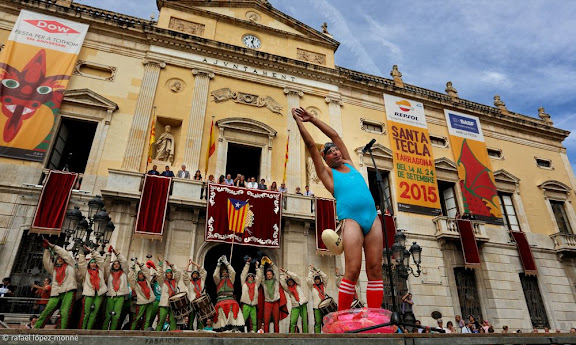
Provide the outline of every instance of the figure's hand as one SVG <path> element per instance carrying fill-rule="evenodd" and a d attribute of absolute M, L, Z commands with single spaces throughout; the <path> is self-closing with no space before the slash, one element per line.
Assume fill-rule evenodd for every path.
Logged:
<path fill-rule="evenodd" d="M 45 249 L 49 248 L 51 243 L 46 239 L 44 237 L 42 245 Z"/>
<path fill-rule="evenodd" d="M 309 265 L 309 269 L 312 271 L 315 271 L 315 269 L 313 265 Z"/>
<path fill-rule="evenodd" d="M 249 257 L 246 259 L 246 262 L 250 262 L 252 259 L 253 258 Z"/>
<path fill-rule="evenodd" d="M 260 264 L 260 262 L 258 261 L 256 261 L 255 266 L 257 268 L 259 268 Z"/>
<path fill-rule="evenodd" d="M 340 271 L 339 268 L 336 268 L 335 273 L 336 271 L 336 275 L 340 275 Z"/>
<path fill-rule="evenodd" d="M 293 116 L 295 119 L 296 120 L 300 120 L 304 122 L 308 122 L 312 120 L 314 117 L 311 113 L 307 112 L 304 108 L 300 107 L 298 108 L 293 108 L 292 111 Z"/>
<path fill-rule="evenodd" d="M 282 268 L 279 268 L 280 271 L 286 273 L 286 270 Z"/>

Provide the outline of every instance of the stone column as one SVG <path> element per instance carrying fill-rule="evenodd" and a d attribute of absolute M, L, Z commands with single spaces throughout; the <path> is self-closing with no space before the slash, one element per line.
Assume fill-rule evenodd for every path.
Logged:
<path fill-rule="evenodd" d="M 218 142 L 216 155 L 217 154 L 216 172 L 215 176 L 217 180 L 221 174 L 226 176 L 227 172 L 226 170 L 227 160 L 227 156 L 228 142 L 224 135 L 224 128 L 219 128 Z"/>
<path fill-rule="evenodd" d="M 157 87 L 160 70 L 167 65 L 163 62 L 148 60 L 143 60 L 144 68 L 144 74 L 136 105 L 136 108 L 128 137 L 127 145 L 122 164 L 122 170 L 139 171 L 141 162 L 143 157 L 143 153 L 146 149 L 146 139 L 148 134 L 153 103 Z"/>
<path fill-rule="evenodd" d="M 205 70 L 193 69 L 192 72 L 195 77 L 195 83 L 191 109 L 189 117 L 188 130 L 185 143 L 184 157 L 183 162 L 188 166 L 190 171 L 194 171 L 200 168 L 200 157 L 206 154 L 202 155 L 201 149 L 207 104 L 210 79 L 214 78 L 215 74 Z"/>
<path fill-rule="evenodd" d="M 325 102 L 329 104 L 329 113 L 330 125 L 338 134 L 341 138 L 343 137 L 342 126 L 342 120 L 341 111 L 342 103 L 341 99 L 329 96 L 325 98 Z"/>
<path fill-rule="evenodd" d="M 287 167 L 286 185 L 290 192 L 292 191 L 298 186 L 302 187 L 302 183 L 301 179 L 302 173 L 301 163 L 302 159 L 301 148 L 301 137 L 296 123 L 292 116 L 291 111 L 292 108 L 298 108 L 300 105 L 300 99 L 304 94 L 302 91 L 294 89 L 285 88 L 284 92 L 287 96 L 288 109 L 287 110 L 287 127 L 290 132 L 289 143 L 289 157 Z"/>

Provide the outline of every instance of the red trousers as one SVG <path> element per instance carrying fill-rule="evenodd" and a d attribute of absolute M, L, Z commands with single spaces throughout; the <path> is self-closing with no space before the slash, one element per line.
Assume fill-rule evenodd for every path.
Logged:
<path fill-rule="evenodd" d="M 272 316 L 274 320 L 274 329 L 275 333 L 279 333 L 279 316 L 280 318 L 279 306 L 280 300 L 273 302 L 265 302 L 264 313 L 264 329 L 265 333 L 269 333 L 269 329 L 270 317 Z"/>

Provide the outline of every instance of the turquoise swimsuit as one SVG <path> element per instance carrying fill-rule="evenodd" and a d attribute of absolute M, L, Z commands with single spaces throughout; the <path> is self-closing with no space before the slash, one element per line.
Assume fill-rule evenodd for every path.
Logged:
<path fill-rule="evenodd" d="M 353 167 L 349 163 L 344 163 L 351 171 L 347 173 L 342 173 L 332 168 L 334 185 L 334 196 L 337 202 L 336 207 L 338 218 L 340 220 L 347 219 L 351 219 L 357 222 L 362 229 L 364 236 L 368 234 L 377 216 L 374 199 L 362 175 Z"/>

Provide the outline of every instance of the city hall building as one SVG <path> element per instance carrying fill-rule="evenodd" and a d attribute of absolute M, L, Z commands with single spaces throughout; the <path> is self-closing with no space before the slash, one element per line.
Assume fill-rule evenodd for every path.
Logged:
<path fill-rule="evenodd" d="M 411 243 L 415 241 L 422 247 L 421 274 L 398 286 L 413 293 L 415 317 L 432 325 L 431 312 L 440 311 L 445 320 L 473 314 L 499 328 L 506 324 L 512 329 L 552 328 L 566 331 L 576 323 L 576 214 L 574 208 L 576 181 L 563 144 L 570 132 L 555 127 L 543 108 L 525 116 L 511 111 L 497 95 L 493 105 L 485 105 L 459 98 L 456 86 L 448 82 L 444 93 L 403 83 L 400 67 L 390 65 L 390 76 L 374 76 L 335 65 L 335 56 L 339 43 L 326 26 L 314 29 L 281 12 L 265 0 L 199 1 L 158 0 L 159 18 L 137 18 L 65 0 L 1 1 L 0 6 L 0 42 L 5 46 L 22 9 L 89 26 L 53 124 L 52 135 L 47 138 L 41 158 L 8 154 L 0 156 L 0 273 L 11 278 L 20 295 L 26 295 L 30 285 L 43 278 L 41 237 L 31 229 L 49 170 L 78 172 L 67 207 L 88 214 L 90 201 L 100 194 L 112 223 L 110 243 L 127 257 L 145 261 L 148 253 L 184 268 L 190 259 L 213 269 L 219 256 L 231 254 L 227 241 L 211 241 L 211 223 L 206 219 L 212 191 L 205 186 L 206 175 L 245 175 L 268 184 L 285 182 L 288 190 L 281 198 L 281 216 L 275 234 L 277 242 L 264 245 L 234 245 L 233 261 L 241 268 L 244 255 L 259 257 L 265 255 L 278 265 L 306 277 L 310 264 L 324 271 L 329 277 L 328 294 L 337 297 L 336 269 L 343 271 L 343 258 L 319 249 L 315 198 L 332 198 L 316 175 L 291 113 L 293 107 L 303 107 L 334 128 L 346 143 L 356 167 L 368 182 L 378 204 L 382 203 Z M 448 114 L 479 119 L 490 173 L 499 221 L 471 216 L 474 246 L 478 251 L 478 260 L 470 270 L 456 218 L 470 212 L 461 177 L 465 163 L 455 154 Z M 418 103 L 425 118 L 430 175 L 433 193 L 426 195 L 436 203 L 437 212 L 409 212 L 397 199 L 409 193 L 419 199 L 420 189 L 406 188 L 398 180 L 412 174 L 399 173 L 397 149 L 411 149 L 390 137 L 399 135 L 389 122 L 390 99 L 407 99 L 408 105 L 397 104 L 407 113 Z M 174 178 L 169 187 L 161 233 L 150 237 L 135 232 L 142 207 L 145 174 L 156 164 L 161 173 L 167 164 L 176 173 L 184 163 L 192 176 L 199 169 L 204 181 Z M 328 140 L 318 129 L 307 126 L 319 148 Z M 63 232 L 51 236 L 50 241 L 63 245 L 75 236 Z M 376 170 L 383 175 L 385 189 L 382 198 L 375 184 Z M 372 139 L 376 139 L 373 149 L 376 166 L 362 148 Z M 522 252 L 532 255 L 536 268 L 527 273 Z M 523 232 L 529 245 L 521 248 L 510 232 Z M 315 197 L 294 193 L 308 184 Z M 269 216 L 255 209 L 255 224 Z M 2 116 L 0 126 L 9 128 L 8 117 Z M 207 160 L 213 136 L 215 150 Z M 362 289 L 365 293 L 366 276 L 361 274 Z M 37 121 L 31 116 L 22 123 Z"/>

